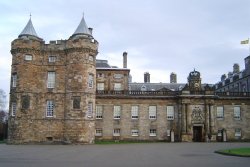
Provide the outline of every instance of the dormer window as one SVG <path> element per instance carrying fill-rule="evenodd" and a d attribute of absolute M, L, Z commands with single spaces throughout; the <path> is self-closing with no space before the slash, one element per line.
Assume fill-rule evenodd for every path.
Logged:
<path fill-rule="evenodd" d="M 31 56 L 33 55 L 27 55 L 29 54 L 25 55 L 25 60 L 27 61 L 31 61 L 33 57 Z"/>
<path fill-rule="evenodd" d="M 142 85 L 141 90 L 142 91 L 146 91 L 147 89 L 145 85 Z"/>

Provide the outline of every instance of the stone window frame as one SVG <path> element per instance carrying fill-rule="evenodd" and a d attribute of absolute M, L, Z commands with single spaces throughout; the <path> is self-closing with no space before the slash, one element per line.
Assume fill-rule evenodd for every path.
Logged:
<path fill-rule="evenodd" d="M 242 132 L 241 128 L 236 128 L 235 131 L 235 135 L 233 136 L 237 137 L 241 137 L 242 136 Z"/>
<path fill-rule="evenodd" d="M 235 120 L 241 120 L 241 106 L 237 105 L 236 104 L 233 108 L 233 116 Z"/>
<path fill-rule="evenodd" d="M 88 118 L 92 118 L 93 116 L 93 103 L 91 100 L 89 103 L 88 101 L 87 110 L 87 116 Z"/>
<path fill-rule="evenodd" d="M 167 108 L 167 120 L 174 120 L 174 106 L 172 105 L 168 105 Z"/>
<path fill-rule="evenodd" d="M 49 55 L 48 58 L 48 62 L 51 63 L 55 63 L 57 58 L 57 56 L 53 55 Z"/>
<path fill-rule="evenodd" d="M 103 135 L 103 131 L 102 128 L 96 128 L 95 131 L 95 136 L 102 136 Z"/>
<path fill-rule="evenodd" d="M 89 73 L 88 76 L 88 88 L 94 88 L 94 74 L 93 73 Z"/>
<path fill-rule="evenodd" d="M 152 127 L 149 131 L 149 136 L 154 137 L 158 136 L 157 135 L 157 129 L 153 128 Z"/>
<path fill-rule="evenodd" d="M 113 110 L 113 118 L 116 119 L 121 119 L 121 106 L 119 105 L 114 105 Z"/>
<path fill-rule="evenodd" d="M 12 102 L 11 105 L 11 116 L 16 116 L 17 107 L 17 103 L 16 102 Z"/>
<path fill-rule="evenodd" d="M 103 105 L 96 105 L 96 119 L 103 119 Z"/>
<path fill-rule="evenodd" d="M 104 82 L 98 82 L 97 85 L 97 90 L 102 91 L 104 90 Z"/>
<path fill-rule="evenodd" d="M 116 128 L 114 129 L 113 130 L 113 136 L 120 136 L 121 134 L 121 129 L 120 128 Z"/>
<path fill-rule="evenodd" d="M 122 85 L 122 83 L 120 83 L 116 82 L 115 84 L 114 82 L 114 91 L 122 91 L 123 90 Z"/>
<path fill-rule="evenodd" d="M 30 108 L 30 96 L 28 95 L 25 95 L 21 96 L 21 106 L 22 110 L 26 110 Z"/>
<path fill-rule="evenodd" d="M 151 105 L 148 107 L 149 119 L 152 120 L 156 120 L 157 118 L 157 106 L 155 105 Z"/>
<path fill-rule="evenodd" d="M 24 56 L 24 60 L 27 61 L 32 61 L 33 59 L 33 55 L 31 54 L 25 54 Z"/>
<path fill-rule="evenodd" d="M 131 119 L 139 119 L 139 106 L 137 105 L 132 105 L 131 108 Z"/>
<path fill-rule="evenodd" d="M 46 103 L 46 117 L 54 117 L 54 113 L 55 111 L 54 112 L 55 108 L 55 105 L 54 100 L 47 100 Z"/>
<path fill-rule="evenodd" d="M 216 109 L 216 116 L 217 120 L 224 120 L 224 106 L 217 106 Z"/>
<path fill-rule="evenodd" d="M 55 88 L 56 76 L 56 72 L 54 71 L 48 71 L 47 74 L 47 88 L 51 89 Z"/>
<path fill-rule="evenodd" d="M 131 136 L 136 137 L 140 136 L 139 135 L 139 130 L 137 129 L 131 129 Z"/>
<path fill-rule="evenodd" d="M 17 73 L 12 73 L 12 80 L 11 84 L 12 88 L 16 88 L 17 84 Z"/>
<path fill-rule="evenodd" d="M 88 58 L 89 61 L 93 62 L 94 60 L 94 56 L 93 55 L 89 55 Z"/>
<path fill-rule="evenodd" d="M 81 97 L 79 96 L 73 96 L 72 99 L 72 107 L 74 110 L 78 110 L 81 109 Z"/>

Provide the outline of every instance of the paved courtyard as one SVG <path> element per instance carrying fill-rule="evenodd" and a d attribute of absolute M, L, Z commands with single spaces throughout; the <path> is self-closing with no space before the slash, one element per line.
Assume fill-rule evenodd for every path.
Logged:
<path fill-rule="evenodd" d="M 151 143 L 147 144 L 127 144 L 105 145 L 10 145 L 0 144 L 0 167 L 47 167 L 51 166 L 56 167 L 108 167 L 126 167 L 130 166 L 137 167 L 179 167 L 183 166 L 188 167 L 224 167 L 249 166 L 250 162 L 250 158 L 242 157 L 225 156 L 213 153 L 215 150 L 227 148 L 250 147 L 250 143 Z"/>

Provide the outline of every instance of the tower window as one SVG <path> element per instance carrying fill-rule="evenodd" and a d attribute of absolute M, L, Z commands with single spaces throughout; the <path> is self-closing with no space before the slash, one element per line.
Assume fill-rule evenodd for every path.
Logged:
<path fill-rule="evenodd" d="M 48 72 L 47 84 L 47 88 L 54 88 L 55 86 L 55 72 Z"/>
<path fill-rule="evenodd" d="M 55 62 L 56 60 L 56 56 L 49 56 L 48 60 L 50 61 L 48 62 Z"/>
<path fill-rule="evenodd" d="M 30 61 L 31 61 L 33 57 L 31 56 L 33 55 L 25 55 L 25 60 Z"/>
<path fill-rule="evenodd" d="M 93 116 L 93 103 L 91 102 L 89 102 L 88 105 L 87 117 L 90 118 L 94 117 Z"/>
<path fill-rule="evenodd" d="M 46 113 L 46 117 L 53 117 L 54 111 L 54 101 L 50 100 L 47 101 Z"/>
<path fill-rule="evenodd" d="M 12 102 L 11 111 L 12 109 L 12 116 L 15 116 L 16 114 L 16 102 Z"/>
<path fill-rule="evenodd" d="M 17 74 L 15 73 L 13 74 L 12 75 L 12 86 L 13 88 L 16 87 L 17 81 Z"/>
<path fill-rule="evenodd" d="M 80 109 L 80 105 L 81 99 L 80 97 L 73 97 L 73 109 Z"/>
<path fill-rule="evenodd" d="M 30 103 L 30 97 L 27 95 L 23 96 L 22 97 L 22 109 L 29 109 Z"/>
<path fill-rule="evenodd" d="M 89 74 L 88 81 L 88 86 L 89 88 L 93 88 L 94 86 L 94 75 L 93 74 Z"/>

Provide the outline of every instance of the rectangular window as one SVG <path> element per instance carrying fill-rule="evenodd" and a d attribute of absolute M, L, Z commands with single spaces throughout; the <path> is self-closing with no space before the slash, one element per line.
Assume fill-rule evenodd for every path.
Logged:
<path fill-rule="evenodd" d="M 25 60 L 30 61 L 32 60 L 32 55 L 25 55 Z"/>
<path fill-rule="evenodd" d="M 54 101 L 50 100 L 47 101 L 46 113 L 46 117 L 53 117 L 54 111 Z"/>
<path fill-rule="evenodd" d="M 114 119 L 120 119 L 121 115 L 121 106 L 114 106 Z"/>
<path fill-rule="evenodd" d="M 167 120 L 174 120 L 174 106 L 167 106 Z"/>
<path fill-rule="evenodd" d="M 97 90 L 104 90 L 104 83 L 97 83 Z"/>
<path fill-rule="evenodd" d="M 94 84 L 94 78 L 93 74 L 89 74 L 88 79 L 88 86 L 89 88 L 93 88 Z"/>
<path fill-rule="evenodd" d="M 138 119 L 139 115 L 138 110 L 138 106 L 132 106 L 131 109 L 131 118 L 134 119 Z"/>
<path fill-rule="evenodd" d="M 12 74 L 12 87 L 16 87 L 17 81 L 17 74 Z"/>
<path fill-rule="evenodd" d="M 56 56 L 49 56 L 48 58 L 49 62 L 56 62 Z"/>
<path fill-rule="evenodd" d="M 241 119 L 241 111 L 240 106 L 234 106 L 234 119 L 239 120 Z"/>
<path fill-rule="evenodd" d="M 157 135 L 156 132 L 157 132 L 156 129 L 150 129 L 150 133 L 149 136 L 156 136 Z"/>
<path fill-rule="evenodd" d="M 81 97 L 73 97 L 73 109 L 80 109 L 80 107 Z"/>
<path fill-rule="evenodd" d="M 103 117 L 103 106 L 99 105 L 97 105 L 96 108 L 96 119 L 102 119 Z"/>
<path fill-rule="evenodd" d="M 12 116 L 15 116 L 16 114 L 16 102 L 12 102 L 11 110 L 12 112 Z"/>
<path fill-rule="evenodd" d="M 47 88 L 54 88 L 55 86 L 55 72 L 48 72 L 47 84 Z"/>
<path fill-rule="evenodd" d="M 149 106 L 149 119 L 156 119 L 156 106 Z"/>
<path fill-rule="evenodd" d="M 139 130 L 137 129 L 132 129 L 131 132 L 131 136 L 139 136 Z"/>
<path fill-rule="evenodd" d="M 113 132 L 113 136 L 120 136 L 120 129 L 114 129 Z"/>
<path fill-rule="evenodd" d="M 221 106 L 217 106 L 217 119 L 223 119 L 224 117 L 224 108 Z"/>
<path fill-rule="evenodd" d="M 122 89 L 122 87 L 121 83 L 114 83 L 114 90 L 119 91 L 123 90 Z"/>
<path fill-rule="evenodd" d="M 87 117 L 90 118 L 94 117 L 93 116 L 93 103 L 91 102 L 89 102 L 88 105 Z"/>
<path fill-rule="evenodd" d="M 95 136 L 102 136 L 102 129 L 96 129 L 95 133 L 96 131 Z"/>
<path fill-rule="evenodd" d="M 235 137 L 241 137 L 241 129 L 237 128 L 236 130 L 235 128 Z"/>
<path fill-rule="evenodd" d="M 29 109 L 30 103 L 30 97 L 27 95 L 24 96 L 23 95 L 21 101 L 22 105 L 22 109 Z"/>

